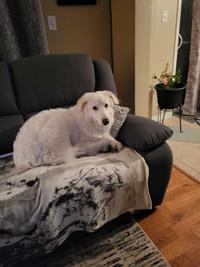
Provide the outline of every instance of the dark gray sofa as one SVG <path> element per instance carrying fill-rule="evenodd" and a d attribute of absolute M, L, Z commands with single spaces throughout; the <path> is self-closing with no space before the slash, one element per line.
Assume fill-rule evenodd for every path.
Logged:
<path fill-rule="evenodd" d="M 38 112 L 45 109 L 61 107 L 67 108 L 75 104 L 79 97 L 86 92 L 90 92 L 98 90 L 109 90 L 117 94 L 113 75 L 109 64 L 104 60 L 92 60 L 89 55 L 77 54 L 67 54 L 65 55 L 45 55 L 19 59 L 9 63 L 0 62 L 0 146 L 0 155 L 12 152 L 13 148 L 13 142 L 18 131 L 25 121 Z M 165 141 L 172 136 L 172 131 L 167 127 L 159 123 L 149 119 L 133 115 L 129 113 L 119 133 L 117 139 L 122 142 L 125 146 L 132 147 L 144 157 L 149 167 L 149 189 L 153 206 L 161 204 L 170 178 L 172 166 L 172 154 L 170 149 Z"/>

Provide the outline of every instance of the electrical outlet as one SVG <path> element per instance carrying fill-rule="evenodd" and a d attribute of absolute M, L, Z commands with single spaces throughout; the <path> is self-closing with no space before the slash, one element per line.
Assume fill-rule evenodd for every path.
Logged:
<path fill-rule="evenodd" d="M 48 27 L 49 31 L 56 31 L 57 29 L 56 21 L 56 17 L 54 16 L 47 16 L 48 23 Z"/>
<path fill-rule="evenodd" d="M 163 10 L 162 13 L 162 22 L 165 23 L 168 21 L 168 10 Z"/>

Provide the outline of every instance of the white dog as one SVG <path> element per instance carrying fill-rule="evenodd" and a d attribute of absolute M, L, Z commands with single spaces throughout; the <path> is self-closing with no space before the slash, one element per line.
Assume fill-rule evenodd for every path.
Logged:
<path fill-rule="evenodd" d="M 110 147 L 112 152 L 119 152 L 122 148 L 122 144 L 111 137 L 109 133 L 114 121 L 114 104 L 119 104 L 119 101 L 113 93 L 108 91 L 96 91 L 98 92 L 84 94 L 77 102 L 75 106 L 68 109 L 64 109 L 60 108 L 56 109 L 45 110 L 30 118 L 21 128 L 14 143 L 14 162 L 17 168 L 25 168 L 25 169 L 48 164 L 53 165 L 64 163 L 66 163 L 75 158 L 84 155 L 94 155 L 101 151 L 106 151 Z"/>

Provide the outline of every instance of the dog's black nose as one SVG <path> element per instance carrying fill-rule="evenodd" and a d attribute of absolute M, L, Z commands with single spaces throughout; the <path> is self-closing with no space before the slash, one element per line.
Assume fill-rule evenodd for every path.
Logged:
<path fill-rule="evenodd" d="M 109 120 L 106 118 L 105 117 L 102 121 L 103 125 L 108 125 L 109 124 Z"/>

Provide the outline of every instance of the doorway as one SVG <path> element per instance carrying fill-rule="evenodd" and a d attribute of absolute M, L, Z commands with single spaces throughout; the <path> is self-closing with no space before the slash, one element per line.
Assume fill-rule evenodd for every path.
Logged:
<path fill-rule="evenodd" d="M 178 47 L 176 63 L 176 70 L 181 68 L 182 76 L 181 82 L 187 84 L 188 69 L 189 65 L 190 47 L 191 38 L 192 20 L 193 0 L 182 0 L 180 4 L 181 11 L 180 12 L 180 25 L 177 33 L 178 37 Z"/>

